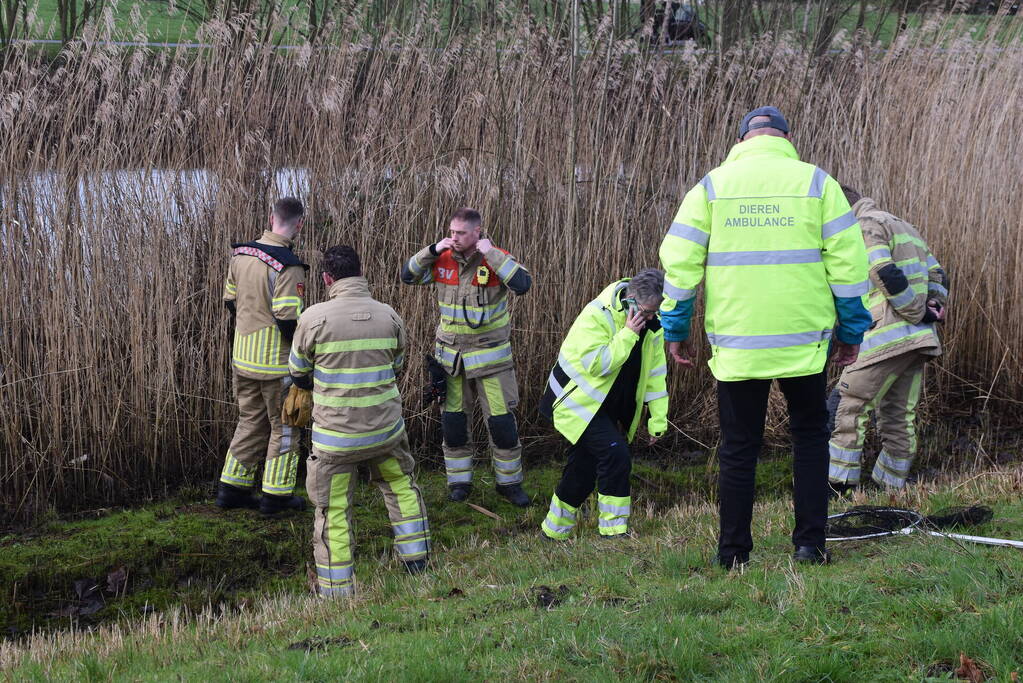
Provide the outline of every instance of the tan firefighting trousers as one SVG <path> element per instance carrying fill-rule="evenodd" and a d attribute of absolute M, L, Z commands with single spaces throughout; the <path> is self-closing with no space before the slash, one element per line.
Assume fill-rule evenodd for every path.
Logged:
<path fill-rule="evenodd" d="M 496 482 L 499 486 L 522 483 L 521 450 L 516 421 L 512 410 L 518 403 L 517 383 L 514 368 L 508 368 L 491 376 L 467 379 L 461 374 L 448 377 L 446 399 L 443 410 L 442 421 L 444 438 L 443 447 L 448 484 L 471 484 L 474 450 L 471 432 L 471 422 L 477 402 L 486 420 Z"/>
<path fill-rule="evenodd" d="M 408 562 L 427 558 L 430 547 L 430 531 L 423 497 L 411 475 L 415 464 L 410 453 L 407 435 L 403 433 L 393 444 L 371 454 L 341 455 L 323 452 L 315 448 L 307 461 L 306 487 L 310 499 L 315 507 L 313 545 L 319 591 L 324 596 L 351 595 L 354 591 L 352 503 L 359 465 L 369 466 L 370 480 L 382 491 L 393 533 L 395 546 L 399 559 Z"/>
<path fill-rule="evenodd" d="M 860 465 L 869 412 L 874 411 L 882 446 L 871 476 L 879 485 L 903 488 L 917 449 L 917 441 L 915 428 L 916 408 L 920 398 L 925 364 L 928 357 L 915 352 L 908 352 L 859 369 L 846 369 L 839 380 L 840 400 L 835 419 L 835 428 L 830 441 L 830 457 L 829 480 L 835 483 L 854 485 L 860 482 Z"/>
<path fill-rule="evenodd" d="M 283 402 L 292 383 L 290 376 L 266 381 L 246 378 L 234 375 L 234 389 L 239 411 L 238 423 L 225 459 L 220 481 L 242 488 L 253 486 L 259 466 L 263 464 L 262 492 L 274 495 L 291 495 L 295 487 L 302 430 L 283 425 L 281 419 Z"/>

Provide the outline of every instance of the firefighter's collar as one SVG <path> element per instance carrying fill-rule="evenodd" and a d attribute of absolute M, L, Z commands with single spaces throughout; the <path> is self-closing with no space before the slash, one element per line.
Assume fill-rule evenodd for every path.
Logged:
<path fill-rule="evenodd" d="M 482 253 L 477 249 L 475 249 L 468 257 L 463 253 L 452 250 L 452 257 L 457 263 L 467 264 L 475 260 L 479 257 L 480 262 L 483 258 Z"/>
<path fill-rule="evenodd" d="M 344 297 L 366 297 L 370 296 L 368 282 L 364 276 L 354 276 L 340 279 L 335 281 L 329 288 L 328 292 L 329 298 Z"/>
<path fill-rule="evenodd" d="M 291 248 L 294 241 L 269 230 L 265 230 L 259 241 L 273 245 Z"/>

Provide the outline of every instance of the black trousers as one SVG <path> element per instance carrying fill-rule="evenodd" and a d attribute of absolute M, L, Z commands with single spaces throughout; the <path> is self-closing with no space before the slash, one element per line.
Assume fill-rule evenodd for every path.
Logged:
<path fill-rule="evenodd" d="M 576 443 L 569 448 L 567 460 L 561 480 L 555 490 L 557 498 L 576 508 L 593 492 L 595 484 L 599 493 L 619 497 L 629 496 L 630 488 L 631 457 L 626 439 L 615 421 L 603 411 L 598 411 Z"/>
<path fill-rule="evenodd" d="M 738 556 L 746 559 L 753 546 L 751 532 L 755 471 L 762 444 L 768 397 L 772 380 L 746 380 L 733 382 L 718 382 L 717 389 L 721 431 L 719 493 L 720 527 L 718 552 L 721 559 L 729 561 Z M 826 377 L 823 373 L 777 380 L 787 401 L 793 445 L 793 467 L 795 522 L 792 541 L 795 546 L 824 547 L 828 500 L 828 469 L 829 463 L 826 397 Z"/>

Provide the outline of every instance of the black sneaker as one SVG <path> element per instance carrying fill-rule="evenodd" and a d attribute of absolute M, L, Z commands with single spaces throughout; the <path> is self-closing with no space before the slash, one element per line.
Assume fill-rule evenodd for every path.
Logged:
<path fill-rule="evenodd" d="M 453 484 L 450 488 L 448 500 L 454 502 L 463 502 L 468 498 L 471 491 L 471 485 L 467 484 Z"/>
<path fill-rule="evenodd" d="M 426 570 L 429 561 L 425 558 L 411 561 L 406 561 L 403 563 L 407 571 L 411 575 L 416 575 Z"/>
<path fill-rule="evenodd" d="M 273 515 L 282 512 L 293 511 L 298 512 L 305 509 L 305 501 L 302 497 L 293 495 L 287 496 L 282 496 L 263 493 L 259 505 L 260 512 L 264 515 Z"/>
<path fill-rule="evenodd" d="M 527 507 L 530 503 L 530 497 L 525 493 L 520 484 L 511 484 L 507 485 L 497 485 L 494 490 L 514 505 L 520 507 Z"/>
<path fill-rule="evenodd" d="M 824 565 L 830 563 L 830 554 L 827 548 L 811 546 L 797 546 L 792 556 L 794 561 L 798 563 Z"/>
<path fill-rule="evenodd" d="M 253 509 L 259 507 L 259 501 L 252 495 L 251 490 L 220 482 L 217 496 L 214 504 L 223 509 L 234 509 L 238 508 Z"/>
<path fill-rule="evenodd" d="M 717 564 L 729 571 L 736 569 L 740 569 L 749 563 L 749 557 L 748 553 L 739 553 L 739 554 L 728 556 L 717 555 L 716 560 Z"/>

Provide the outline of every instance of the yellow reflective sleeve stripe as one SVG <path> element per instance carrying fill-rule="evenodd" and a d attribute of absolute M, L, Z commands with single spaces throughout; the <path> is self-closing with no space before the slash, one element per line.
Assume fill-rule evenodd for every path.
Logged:
<path fill-rule="evenodd" d="M 289 359 L 289 368 L 292 374 L 305 374 L 312 370 L 312 365 L 308 359 L 294 347 L 292 347 Z"/>
<path fill-rule="evenodd" d="M 891 243 L 894 245 L 905 244 L 912 244 L 918 246 L 926 252 L 928 251 L 928 247 L 925 241 L 915 236 L 905 233 L 900 232 L 894 234 L 891 239 Z"/>
<path fill-rule="evenodd" d="M 870 264 L 874 265 L 883 261 L 890 261 L 892 258 L 891 252 L 887 245 L 877 245 L 868 249 L 868 256 Z"/>

